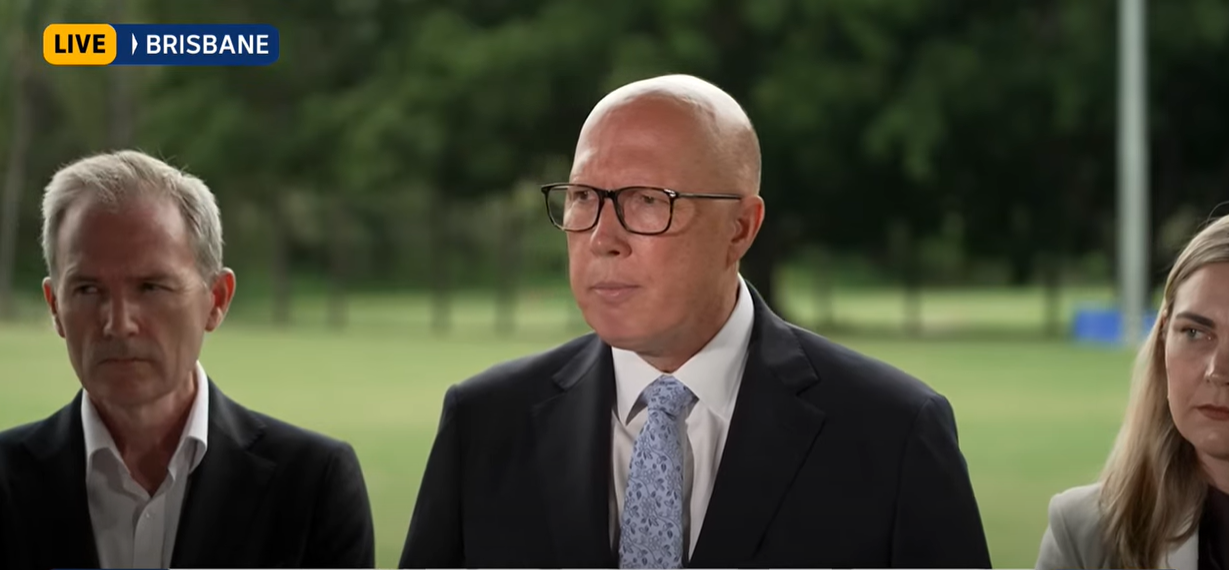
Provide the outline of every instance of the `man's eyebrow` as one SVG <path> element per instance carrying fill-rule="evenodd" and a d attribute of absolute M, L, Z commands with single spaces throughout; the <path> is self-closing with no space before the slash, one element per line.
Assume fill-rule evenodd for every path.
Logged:
<path fill-rule="evenodd" d="M 67 271 L 62 276 L 62 280 L 66 283 L 77 283 L 98 281 L 95 276 L 72 271 Z"/>
<path fill-rule="evenodd" d="M 167 272 L 158 271 L 139 275 L 136 279 L 143 282 L 148 281 L 162 282 L 175 280 L 175 275 Z"/>
<path fill-rule="evenodd" d="M 1183 311 L 1175 315 L 1175 319 L 1185 319 L 1209 328 L 1215 328 L 1215 322 L 1211 319 L 1205 316 L 1189 311 Z"/>

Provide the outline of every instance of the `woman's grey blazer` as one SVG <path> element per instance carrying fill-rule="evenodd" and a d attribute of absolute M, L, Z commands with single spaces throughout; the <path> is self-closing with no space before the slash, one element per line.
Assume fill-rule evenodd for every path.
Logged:
<path fill-rule="evenodd" d="M 1092 484 L 1069 489 L 1054 496 L 1048 505 L 1048 527 L 1043 536 L 1037 561 L 1035 566 L 1036 570 L 1088 569 L 1108 569 L 1106 548 L 1102 536 L 1102 513 L 1099 507 L 1100 484 Z M 1178 570 L 1197 570 L 1198 546 L 1197 532 L 1182 544 L 1167 553 L 1163 568 Z"/>

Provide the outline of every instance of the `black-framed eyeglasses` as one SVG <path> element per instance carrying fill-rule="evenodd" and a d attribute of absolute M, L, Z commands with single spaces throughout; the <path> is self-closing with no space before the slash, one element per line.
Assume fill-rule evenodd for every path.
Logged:
<path fill-rule="evenodd" d="M 694 193 L 680 192 L 666 188 L 647 186 L 633 186 L 610 190 L 582 184 L 557 183 L 541 186 L 551 222 L 559 229 L 570 232 L 583 232 L 594 228 L 598 223 L 603 206 L 608 198 L 614 205 L 616 215 L 621 224 L 628 232 L 643 235 L 655 235 L 665 233 L 671 227 L 676 201 L 681 198 L 693 199 L 740 200 L 742 196 L 734 194 Z"/>

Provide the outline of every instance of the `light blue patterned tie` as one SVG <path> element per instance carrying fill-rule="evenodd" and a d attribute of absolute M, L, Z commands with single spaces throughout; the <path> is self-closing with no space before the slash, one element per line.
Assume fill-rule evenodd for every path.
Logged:
<path fill-rule="evenodd" d="M 647 404 L 647 420 L 634 444 L 622 516 L 620 547 L 620 568 L 681 568 L 683 557 L 683 491 L 684 436 L 681 416 L 695 398 L 688 388 L 672 376 L 662 376 L 648 386 L 641 396 Z"/>

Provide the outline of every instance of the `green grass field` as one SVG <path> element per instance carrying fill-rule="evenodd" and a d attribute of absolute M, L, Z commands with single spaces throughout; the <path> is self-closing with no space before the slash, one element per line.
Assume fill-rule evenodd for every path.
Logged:
<path fill-rule="evenodd" d="M 322 302 L 296 304 L 296 326 L 284 331 L 260 324 L 257 318 L 236 318 L 209 338 L 201 361 L 223 390 L 247 406 L 353 443 L 362 461 L 375 513 L 379 567 L 395 567 L 434 432 L 445 388 L 496 362 L 551 347 L 575 334 L 566 298 L 546 296 L 521 302 L 519 319 L 525 331 L 508 338 L 491 333 L 490 302 L 462 297 L 454 312 L 458 326 L 446 337 L 428 334 L 424 300 L 407 297 L 354 298 L 351 315 L 354 325 L 340 333 L 321 328 Z M 970 466 L 996 568 L 1031 568 L 1046 521 L 1046 505 L 1051 494 L 1094 479 L 1114 437 L 1126 398 L 1131 356 L 1123 351 L 1044 340 L 911 340 L 861 335 L 835 339 L 913 373 L 950 398 L 956 411 L 962 446 Z M 78 386 L 60 340 L 42 319 L 0 327 L 0 429 L 43 418 L 71 400 Z M 928 296 L 927 324 L 1040 324 L 1040 297 L 1029 293 L 987 292 Z M 891 324 L 901 305 L 897 295 L 868 293 L 861 296 L 837 295 L 838 316 Z M 792 303 L 798 314 L 808 314 L 805 298 Z M 1080 293 L 1089 300 L 1103 300 L 1102 292 Z M 1065 299 L 1066 307 L 1081 300 L 1078 296 Z"/>

